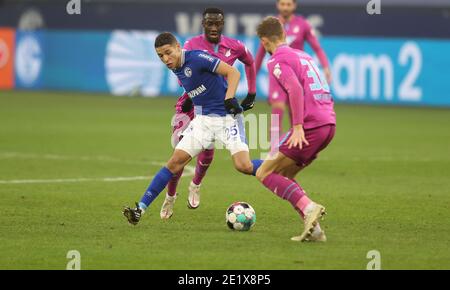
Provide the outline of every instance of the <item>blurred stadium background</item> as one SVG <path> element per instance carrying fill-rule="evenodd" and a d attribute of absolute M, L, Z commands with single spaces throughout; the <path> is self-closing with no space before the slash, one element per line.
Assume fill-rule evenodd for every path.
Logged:
<path fill-rule="evenodd" d="M 218 152 L 204 183 L 202 207 L 194 212 L 187 210 L 184 201 L 177 202 L 171 223 L 162 223 L 159 218 L 160 197 L 142 225 L 131 230 L 120 215 L 121 207 L 139 198 L 151 175 L 170 154 L 170 122 L 176 98 L 181 92 L 174 76 L 163 67 L 153 50 L 154 36 L 161 31 L 174 31 L 181 41 L 201 32 L 201 13 L 206 6 L 222 7 L 226 15 L 225 34 L 241 39 L 255 55 L 258 44 L 254 29 L 262 18 L 275 13 L 275 0 L 81 0 L 80 14 L 69 15 L 66 10 L 69 0 L 0 0 L 0 268 L 65 268 L 67 251 L 74 249 L 81 251 L 83 269 L 115 268 L 170 269 L 366 269 L 369 250 L 380 250 L 383 269 L 449 269 L 450 171 L 450 0 L 382 0 L 380 15 L 369 15 L 366 10 L 367 0 L 298 0 L 298 12 L 306 17 L 313 26 L 330 61 L 333 77 L 332 89 L 338 118 L 336 139 L 316 162 L 301 175 L 301 183 L 311 195 L 328 206 L 329 216 L 324 226 L 330 241 L 325 245 L 300 246 L 289 241 L 289 237 L 298 231 L 299 221 L 288 206 L 266 191 L 254 180 L 237 174 L 232 167 L 227 152 Z M 256 209 L 258 221 L 251 235 L 230 234 L 223 220 L 225 208 L 235 200 L 246 200 Z M 257 104 L 253 112 L 260 114 L 271 112 L 266 104 L 267 72 L 264 65 L 257 78 Z M 189 179 L 184 177 L 179 188 L 184 200 Z M 238 90 L 240 97 L 247 93 L 244 78 Z"/>
<path fill-rule="evenodd" d="M 214 1 L 178 1 L 174 0 L 160 1 L 145 0 L 119 1 L 96 0 L 80 2 L 80 14 L 69 15 L 65 12 L 68 0 L 14 1 L 2 0 L 0 4 L 0 26 L 5 28 L 0 33 L 3 43 L 2 50 L 8 49 L 9 53 L 3 52 L 0 87 L 7 89 L 48 90 L 62 90 L 111 93 L 117 95 L 130 95 L 139 94 L 145 96 L 176 95 L 181 92 L 174 77 L 164 69 L 152 49 L 154 37 L 158 30 L 175 32 L 181 40 L 201 32 L 201 13 L 206 6 L 221 6 L 226 12 L 225 34 L 242 39 L 255 54 L 258 43 L 255 34 L 255 27 L 264 16 L 274 14 L 274 0 Z M 307 17 L 321 37 L 321 43 L 330 59 L 334 78 L 333 91 L 336 101 L 400 104 L 435 105 L 450 105 L 448 74 L 450 43 L 450 0 L 389 0 L 381 1 L 381 15 L 369 15 L 366 11 L 367 0 L 300 0 L 298 12 Z M 267 74 L 264 69 L 258 76 L 258 97 L 264 99 L 267 93 Z M 239 90 L 240 95 L 244 94 L 246 88 L 244 79 Z"/>

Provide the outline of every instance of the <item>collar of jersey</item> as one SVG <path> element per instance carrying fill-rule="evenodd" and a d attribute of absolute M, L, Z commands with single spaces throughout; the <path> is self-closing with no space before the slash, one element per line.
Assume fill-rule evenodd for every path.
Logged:
<path fill-rule="evenodd" d="M 220 36 L 220 39 L 218 43 L 216 44 L 212 43 L 208 41 L 204 34 L 201 35 L 201 36 L 204 42 L 213 47 L 213 51 L 215 51 L 216 52 L 214 48 L 217 46 L 217 50 L 220 45 L 224 46 L 222 45 L 224 45 L 222 41 L 223 41 L 223 35 Z"/>
<path fill-rule="evenodd" d="M 272 56 L 276 54 L 279 50 L 285 47 L 288 47 L 288 44 L 286 43 L 283 44 L 278 46 L 273 53 Z"/>
<path fill-rule="evenodd" d="M 287 22 L 283 23 L 282 24 L 281 19 L 283 19 L 281 15 L 279 14 L 277 17 L 284 28 L 287 24 L 288 28 L 296 19 L 297 17 L 298 16 L 294 14 L 291 20 Z"/>

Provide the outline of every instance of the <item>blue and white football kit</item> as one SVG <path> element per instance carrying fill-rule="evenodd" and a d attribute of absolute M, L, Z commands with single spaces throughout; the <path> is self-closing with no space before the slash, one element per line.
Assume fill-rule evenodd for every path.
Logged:
<path fill-rule="evenodd" d="M 239 114 L 235 117 L 227 113 L 224 106 L 224 101 L 227 89 L 227 83 L 224 77 L 215 72 L 220 62 L 220 60 L 203 51 L 199 50 L 187 51 L 183 50 L 182 55 L 182 64 L 180 68 L 173 70 L 187 93 L 194 103 L 195 117 L 183 132 L 181 141 L 177 145 L 175 149 L 183 150 L 188 153 L 191 157 L 195 157 L 202 151 L 206 149 L 213 149 L 216 140 L 224 144 L 226 149 L 233 155 L 238 152 L 245 151 L 249 151 L 245 136 L 245 131 L 242 114 Z"/>
<path fill-rule="evenodd" d="M 183 137 L 175 148 L 183 151 L 187 153 L 192 157 L 196 156 L 202 151 L 206 149 L 212 149 L 216 140 L 224 144 L 226 148 L 233 154 L 243 151 L 249 151 L 245 136 L 245 131 L 242 114 L 238 114 L 235 118 L 232 114 L 227 114 L 225 107 L 225 99 L 227 88 L 227 83 L 223 76 L 219 75 L 215 72 L 220 62 L 220 60 L 203 51 L 198 50 L 188 51 L 182 50 L 181 67 L 173 71 L 176 75 L 189 96 L 193 102 L 195 110 L 195 117 L 190 123 L 188 128 L 182 133 Z M 163 167 L 155 176 L 135 209 L 125 208 L 124 213 L 130 223 L 137 224 L 140 218 L 140 214 L 146 209 L 167 185 L 174 174 L 167 167 Z M 254 172 L 258 168 L 254 166 Z M 260 160 L 257 161 L 260 166 Z"/>

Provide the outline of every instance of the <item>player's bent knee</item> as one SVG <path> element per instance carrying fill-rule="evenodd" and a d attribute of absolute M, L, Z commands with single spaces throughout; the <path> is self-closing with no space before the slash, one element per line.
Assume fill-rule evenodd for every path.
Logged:
<path fill-rule="evenodd" d="M 183 166 L 182 165 L 171 160 L 167 163 L 167 166 L 166 166 L 169 170 L 171 172 L 174 174 L 175 174 L 182 170 Z"/>
<path fill-rule="evenodd" d="M 245 174 L 249 174 L 249 175 L 253 173 L 253 166 L 250 162 L 249 164 L 243 163 L 237 163 L 236 165 L 235 163 L 235 168 L 240 172 Z"/>
<path fill-rule="evenodd" d="M 292 179 L 291 175 L 293 174 L 287 169 L 285 168 L 281 170 L 278 173 L 278 174 L 287 178 Z"/>
<path fill-rule="evenodd" d="M 172 157 L 169 160 L 167 164 L 167 168 L 173 173 L 177 173 L 182 170 L 186 163 L 187 164 L 189 162 L 190 158 L 191 157 L 187 154 L 180 154 L 174 153 Z"/>
<path fill-rule="evenodd" d="M 260 167 L 257 171 L 256 174 L 256 179 L 257 177 L 258 181 L 263 182 L 263 181 L 269 174 L 270 173 L 264 170 L 264 169 Z"/>

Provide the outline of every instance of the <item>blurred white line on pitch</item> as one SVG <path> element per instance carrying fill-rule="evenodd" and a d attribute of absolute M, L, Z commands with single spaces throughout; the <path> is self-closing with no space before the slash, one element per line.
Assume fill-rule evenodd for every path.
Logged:
<path fill-rule="evenodd" d="M 93 182 L 119 182 L 128 181 L 145 180 L 149 180 L 153 178 L 153 176 L 133 176 L 131 177 L 114 177 L 92 178 L 77 178 L 55 179 L 28 179 L 6 180 L 0 180 L 0 184 L 37 184 L 42 183 L 40 184 L 47 183 L 70 183 Z M 184 177 L 193 175 L 195 170 L 192 166 L 186 166 L 183 176 Z"/>
<path fill-rule="evenodd" d="M 152 178 L 147 176 L 135 176 L 133 177 L 115 177 L 93 178 L 78 178 L 56 179 L 30 179 L 8 180 L 0 180 L 0 184 L 26 184 L 47 183 L 69 183 L 92 182 L 116 182 L 127 181 L 144 180 L 148 180 Z"/>
<path fill-rule="evenodd" d="M 56 183 L 70 183 L 93 182 L 117 182 L 130 181 L 145 180 L 149 180 L 153 178 L 153 176 L 133 176 L 131 177 L 113 177 L 91 178 L 77 178 L 55 179 L 27 179 L 5 180 L 0 180 L 0 184 L 35 184 Z M 195 168 L 191 166 L 186 166 L 182 177 L 194 176 Z"/>
<path fill-rule="evenodd" d="M 52 154 L 37 154 L 31 153 L 9 152 L 0 152 L 0 159 L 8 159 L 12 158 L 25 159 L 35 159 L 60 160 L 65 161 L 63 160 L 78 161 L 93 161 L 108 162 L 128 164 L 135 165 L 163 165 L 166 163 L 159 162 L 140 160 L 129 160 L 123 159 L 107 156 L 72 156 Z"/>
<path fill-rule="evenodd" d="M 164 166 L 167 164 L 163 162 L 147 161 L 139 161 L 127 160 L 106 156 L 86 156 L 82 157 L 74 156 L 68 156 L 49 154 L 32 154 L 13 152 L 0 152 L 0 159 L 11 158 L 38 159 L 61 160 L 86 161 L 96 161 L 113 162 L 129 164 L 149 165 L 160 166 Z M 154 177 L 144 176 L 133 176 L 131 177 L 112 177 L 90 178 L 76 178 L 54 179 L 27 179 L 5 180 L 0 180 L 0 184 L 22 184 L 67 183 L 96 182 L 120 182 L 125 181 L 148 180 Z M 182 176 L 185 177 L 193 176 L 195 172 L 195 167 L 187 165 L 184 169 L 185 169 Z"/>

